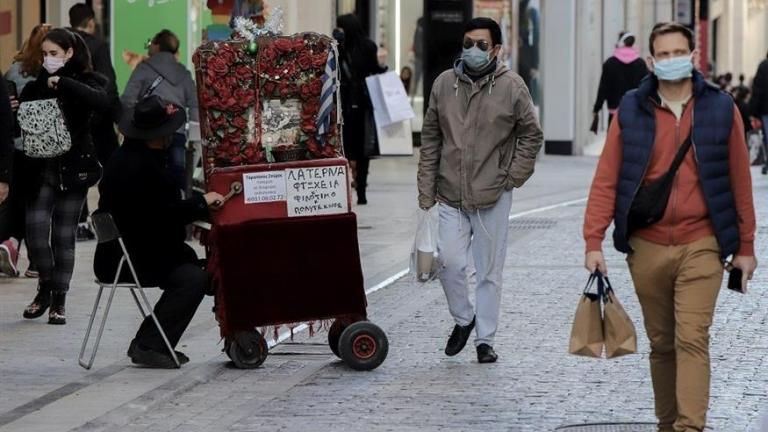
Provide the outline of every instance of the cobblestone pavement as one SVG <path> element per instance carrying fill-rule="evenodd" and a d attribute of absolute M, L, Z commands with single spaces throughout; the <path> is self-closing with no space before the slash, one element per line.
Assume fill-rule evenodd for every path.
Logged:
<path fill-rule="evenodd" d="M 612 283 L 638 330 L 640 353 L 612 360 L 587 359 L 566 355 L 571 319 L 587 273 L 582 269 L 583 245 L 580 232 L 584 206 L 580 203 L 517 217 L 510 222 L 510 243 L 506 264 L 501 323 L 495 344 L 501 360 L 493 365 L 478 365 L 471 345 L 457 357 L 447 358 L 441 352 L 452 325 L 439 283 L 417 284 L 407 277 L 369 295 L 369 317 L 387 332 L 390 342 L 389 358 L 373 372 L 354 372 L 333 357 L 325 343 L 325 332 L 308 339 L 305 334 L 274 348 L 262 369 L 241 371 L 227 366 L 225 355 L 199 349 L 206 359 L 173 373 L 132 368 L 118 362 L 69 382 L 81 389 L 56 402 L 37 401 L 43 416 L 55 417 L 57 403 L 63 407 L 83 407 L 82 420 L 60 429 L 24 427 L 24 420 L 35 425 L 34 404 L 27 407 L 33 415 L 22 416 L 16 403 L 0 402 L 0 431 L 62 430 L 126 432 L 141 431 L 399 431 L 551 431 L 560 426 L 590 422 L 654 422 L 648 366 L 648 350 L 637 302 L 622 255 L 611 251 L 607 255 Z M 768 297 L 763 290 L 768 272 L 758 271 L 746 296 L 722 290 L 712 333 L 713 375 L 710 426 L 715 431 L 742 432 L 757 431 L 760 415 L 768 409 L 768 370 L 764 366 L 768 345 L 765 327 L 768 311 Z M 768 218 L 768 179 L 754 172 L 759 222 Z M 564 175 L 562 183 L 581 188 L 567 198 L 584 196 L 589 178 L 590 168 Z M 215 337 L 215 329 L 203 320 L 184 342 L 191 348 Z M 768 226 L 759 227 L 758 258 L 766 257 Z M 518 205 L 534 198 L 521 192 L 512 213 L 534 208 Z M 157 376 L 158 382 L 137 389 L 132 381 L 145 379 Z M 2 373 L 0 392 L 15 388 L 6 381 L 12 374 Z M 361 214 L 361 223 L 377 227 L 372 215 Z M 372 238 L 365 254 L 375 254 L 377 239 Z M 99 414 L 100 395 L 112 403 Z M 11 354 L 0 347 L 0 368 Z M 393 270 L 402 266 L 402 260 L 390 257 Z M 52 375 L 65 366 L 57 364 L 49 368 Z M 126 389 L 116 402 L 115 389 Z M 554 185 L 541 189 L 543 197 Z M 540 206 L 553 203 L 540 200 Z"/>

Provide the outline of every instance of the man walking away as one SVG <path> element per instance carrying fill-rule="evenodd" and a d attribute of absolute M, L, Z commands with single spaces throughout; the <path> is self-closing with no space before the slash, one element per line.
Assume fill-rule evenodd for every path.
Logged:
<path fill-rule="evenodd" d="M 637 88 L 642 80 L 648 73 L 648 69 L 645 63 L 640 57 L 638 52 L 634 47 L 636 40 L 634 34 L 622 31 L 612 56 L 603 64 L 601 77 L 596 101 L 593 109 L 594 117 L 592 131 L 597 133 L 597 117 L 604 103 L 607 102 L 609 111 L 609 125 L 612 120 L 622 97 L 627 91 Z"/>
<path fill-rule="evenodd" d="M 144 97 L 151 95 L 157 95 L 170 103 L 183 107 L 188 113 L 188 118 L 194 122 L 199 122 L 198 104 L 195 83 L 190 72 L 177 58 L 179 47 L 179 41 L 175 34 L 168 30 L 162 30 L 151 39 L 149 46 L 149 59 L 141 62 L 132 73 L 121 99 L 123 107 L 126 111 L 131 109 Z M 186 126 L 182 125 L 173 135 L 172 143 L 169 149 L 169 170 L 178 188 L 182 191 L 186 189 L 186 177 L 185 173 L 186 157 Z"/>

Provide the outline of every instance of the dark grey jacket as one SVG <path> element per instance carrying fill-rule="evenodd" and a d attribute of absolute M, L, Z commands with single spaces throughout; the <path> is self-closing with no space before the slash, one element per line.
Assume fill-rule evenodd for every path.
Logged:
<path fill-rule="evenodd" d="M 163 79 L 152 94 L 159 96 L 167 101 L 178 105 L 187 109 L 190 121 L 199 121 L 198 103 L 195 83 L 190 72 L 185 66 L 178 62 L 173 54 L 166 52 L 159 52 L 138 64 L 127 84 L 121 100 L 125 112 L 131 109 L 146 92 L 158 77 L 162 75 Z M 177 132 L 184 133 L 184 129 L 182 128 Z"/>

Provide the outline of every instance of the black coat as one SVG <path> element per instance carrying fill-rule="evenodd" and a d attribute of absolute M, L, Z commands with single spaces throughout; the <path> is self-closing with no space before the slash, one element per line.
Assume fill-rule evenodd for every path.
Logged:
<path fill-rule="evenodd" d="M 58 98 L 72 141 L 72 148 L 65 154 L 52 160 L 57 164 L 60 174 L 63 170 L 76 171 L 82 167 L 83 156 L 96 157 L 91 132 L 91 120 L 94 112 L 106 110 L 111 106 L 105 88 L 107 81 L 103 76 L 90 72 L 80 74 L 72 73 L 66 66 L 55 74 L 61 78 L 56 89 L 49 88 L 47 82 L 51 75 L 43 69 L 35 80 L 25 86 L 20 97 L 20 102 L 54 98 Z M 43 178 L 42 173 L 46 166 L 47 159 L 29 159 L 28 163 L 29 169 L 24 175 L 30 191 L 38 190 Z M 72 189 L 67 184 L 59 186 L 65 189 Z"/>
<path fill-rule="evenodd" d="M 194 221 L 207 219 L 209 214 L 203 195 L 196 194 L 189 199 L 183 200 L 172 178 L 167 175 L 167 151 L 149 149 L 142 140 L 126 140 L 109 161 L 104 171 L 104 175 L 99 185 L 100 197 L 98 211 L 111 213 L 122 236 L 141 282 L 146 285 L 155 286 L 164 281 L 168 274 L 180 265 L 198 261 L 195 252 L 186 242 L 186 225 Z M 117 241 L 97 245 L 94 263 L 95 274 L 101 281 L 113 281 L 121 253 Z M 130 274 L 126 271 L 120 277 L 124 280 Z"/>
<path fill-rule="evenodd" d="M 0 75 L 0 183 L 9 183 L 11 178 L 14 144 L 13 134 L 14 116 L 10 105 L 10 101 L 6 81 L 2 75 Z"/>
<path fill-rule="evenodd" d="M 93 118 L 92 134 L 99 160 L 105 164 L 111 154 L 119 146 L 117 135 L 114 128 L 114 124 L 119 122 L 122 110 L 116 83 L 116 75 L 112 64 L 109 45 L 99 38 L 85 32 L 75 30 L 84 40 L 89 50 L 94 71 L 104 76 L 107 80 L 105 88 L 110 101 L 110 109 L 99 113 Z"/>
<path fill-rule="evenodd" d="M 372 105 L 367 89 L 365 79 L 369 76 L 385 72 L 386 68 L 379 66 L 377 56 L 377 46 L 373 41 L 366 39 L 352 49 L 342 45 L 339 52 L 340 58 L 341 102 L 344 119 L 343 135 L 345 154 L 348 159 L 355 160 L 368 156 L 364 144 L 366 140 L 366 117 L 372 116 Z M 375 131 L 368 131 L 368 133 L 375 133 Z"/>
<path fill-rule="evenodd" d="M 603 65 L 597 98 L 592 112 L 599 112 L 606 101 L 609 109 L 616 109 L 619 105 L 621 99 L 627 91 L 637 88 L 642 80 L 649 72 L 646 64 L 643 60 L 639 58 L 628 64 L 623 63 L 617 57 L 610 57 Z"/>
<path fill-rule="evenodd" d="M 750 114 L 755 117 L 759 118 L 768 114 L 768 59 L 761 61 L 753 81 L 752 94 L 750 99 L 749 108 Z"/>

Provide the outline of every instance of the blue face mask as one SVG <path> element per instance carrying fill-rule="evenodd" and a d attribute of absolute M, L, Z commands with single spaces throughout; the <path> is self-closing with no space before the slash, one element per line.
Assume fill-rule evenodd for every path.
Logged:
<path fill-rule="evenodd" d="M 692 76 L 693 65 L 692 60 L 692 56 L 682 56 L 658 61 L 654 60 L 654 72 L 659 80 L 668 81 L 678 81 Z"/>
<path fill-rule="evenodd" d="M 462 60 L 471 70 L 479 71 L 483 69 L 489 65 L 491 61 L 489 52 L 484 51 L 480 50 L 477 46 L 472 46 L 474 47 L 468 49 L 464 48 L 462 54 Z"/>

